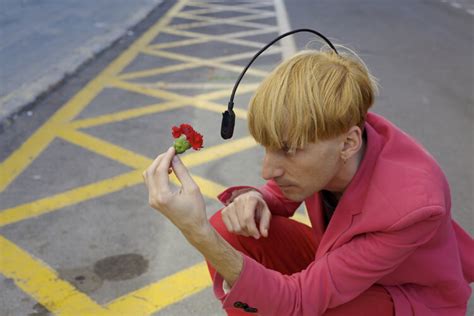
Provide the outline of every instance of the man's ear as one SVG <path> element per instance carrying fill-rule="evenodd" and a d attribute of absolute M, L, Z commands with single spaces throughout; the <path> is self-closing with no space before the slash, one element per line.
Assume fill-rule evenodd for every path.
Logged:
<path fill-rule="evenodd" d="M 343 148 L 341 152 L 341 157 L 343 160 L 347 160 L 354 156 L 360 149 L 361 148 L 363 144 L 362 135 L 362 131 L 360 127 L 356 126 L 352 126 L 349 130 L 349 131 L 345 133 Z"/>

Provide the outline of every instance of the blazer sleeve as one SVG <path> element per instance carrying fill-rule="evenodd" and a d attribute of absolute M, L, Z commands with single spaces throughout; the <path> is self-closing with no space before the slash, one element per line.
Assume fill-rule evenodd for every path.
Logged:
<path fill-rule="evenodd" d="M 244 256 L 244 265 L 240 275 L 230 291 L 226 295 L 222 289 L 222 277 L 218 274 L 214 275 L 214 290 L 216 297 L 222 301 L 223 308 L 236 307 L 244 305 L 257 310 L 260 315 L 287 315 L 291 316 L 320 315 L 329 308 L 333 308 L 354 299 L 384 276 L 392 272 L 409 256 L 420 246 L 429 241 L 434 235 L 441 221 L 443 212 L 440 207 L 432 207 L 419 210 L 416 214 L 411 214 L 385 230 L 361 235 L 340 247 L 327 253 L 318 260 L 313 262 L 304 270 L 289 276 L 267 268 L 249 257 Z"/>
<path fill-rule="evenodd" d="M 224 205 L 228 205 L 235 198 L 239 195 L 251 190 L 255 190 L 261 193 L 270 210 L 273 215 L 277 215 L 287 217 L 291 217 L 295 213 L 296 209 L 300 206 L 302 202 L 297 202 L 287 199 L 283 194 L 274 180 L 271 180 L 262 186 L 257 188 L 250 186 L 237 186 L 231 187 L 219 194 L 218 198 Z"/>

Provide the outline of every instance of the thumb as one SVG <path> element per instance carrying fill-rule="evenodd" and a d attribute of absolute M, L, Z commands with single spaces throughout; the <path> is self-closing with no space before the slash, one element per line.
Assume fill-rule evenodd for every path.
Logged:
<path fill-rule="evenodd" d="M 268 237 L 269 225 L 270 227 L 271 212 L 270 212 L 266 203 L 263 203 L 262 210 L 262 212 L 259 224 L 259 228 L 260 232 L 263 237 Z"/>

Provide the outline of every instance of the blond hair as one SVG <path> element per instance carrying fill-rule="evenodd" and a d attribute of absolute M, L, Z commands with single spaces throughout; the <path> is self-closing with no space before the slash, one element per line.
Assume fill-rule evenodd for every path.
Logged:
<path fill-rule="evenodd" d="M 362 129 L 368 109 L 372 106 L 377 88 L 375 79 L 369 72 L 363 61 L 359 59 L 355 53 L 350 54 L 340 51 L 339 55 L 325 49 L 317 51 L 313 50 L 305 50 L 283 62 L 260 84 L 251 100 L 248 115 L 248 123 L 249 131 L 256 141 L 266 147 L 277 149 L 287 146 L 291 149 L 302 148 L 309 142 L 315 142 L 332 138 L 340 135 L 356 124 Z"/>

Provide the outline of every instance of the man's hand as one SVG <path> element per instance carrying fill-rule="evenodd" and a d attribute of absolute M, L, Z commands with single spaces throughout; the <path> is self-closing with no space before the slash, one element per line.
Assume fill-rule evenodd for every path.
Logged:
<path fill-rule="evenodd" d="M 204 200 L 199 188 L 190 175 L 188 171 L 175 152 L 175 148 L 169 147 L 168 151 L 158 156 L 142 175 L 149 192 L 149 202 L 150 206 L 159 211 L 175 224 L 184 234 L 188 233 L 199 232 L 209 230 L 210 225 L 207 219 Z M 183 186 L 177 191 L 173 192 L 170 187 L 169 178 L 169 172 L 170 166 L 180 182 Z"/>
<path fill-rule="evenodd" d="M 260 193 L 256 191 L 249 191 L 238 196 L 226 207 L 221 212 L 223 221 L 229 232 L 248 237 L 251 236 L 257 239 L 261 238 L 259 236 L 267 237 L 271 218 L 271 214 L 265 201 Z"/>

